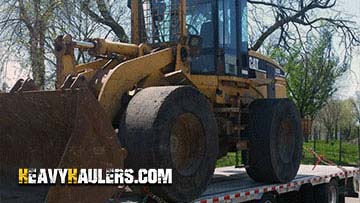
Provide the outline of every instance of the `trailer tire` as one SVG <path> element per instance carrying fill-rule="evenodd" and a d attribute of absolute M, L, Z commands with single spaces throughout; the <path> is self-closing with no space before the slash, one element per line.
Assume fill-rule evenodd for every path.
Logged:
<path fill-rule="evenodd" d="M 256 203 L 277 203 L 277 201 L 276 196 L 272 193 L 265 193 L 260 200 L 256 201 Z"/>
<path fill-rule="evenodd" d="M 291 181 L 296 175 L 299 169 L 302 156 L 302 147 L 303 143 L 301 123 L 300 117 L 295 105 L 290 99 L 262 99 L 260 100 L 256 100 L 250 104 L 249 124 L 247 131 L 249 135 L 248 166 L 246 170 L 249 176 L 257 182 L 274 183 L 285 183 Z"/>
<path fill-rule="evenodd" d="M 315 186 L 315 203 L 339 203 L 339 194 L 338 183 L 336 179 L 332 179 L 328 184 L 323 184 Z"/>
<path fill-rule="evenodd" d="M 339 198 L 338 203 L 345 203 L 345 195 L 341 194 L 340 196 L 339 194 Z"/>
<path fill-rule="evenodd" d="M 313 203 L 314 201 L 314 187 L 310 184 L 304 184 L 306 185 L 302 185 L 299 192 L 300 192 L 301 201 L 299 202 L 304 203 Z"/>
<path fill-rule="evenodd" d="M 172 169 L 172 184 L 168 185 L 150 185 L 151 192 L 169 202 L 190 202 L 201 194 L 206 188 L 212 176 L 214 171 L 218 153 L 218 137 L 217 122 L 206 97 L 201 94 L 198 90 L 189 86 L 166 86 L 164 87 L 154 87 L 146 88 L 137 93 L 131 100 L 120 123 L 119 134 L 119 139 L 125 146 L 128 151 L 128 155 L 125 161 L 125 167 L 137 170 L 143 168 L 147 169 L 154 168 Z"/>

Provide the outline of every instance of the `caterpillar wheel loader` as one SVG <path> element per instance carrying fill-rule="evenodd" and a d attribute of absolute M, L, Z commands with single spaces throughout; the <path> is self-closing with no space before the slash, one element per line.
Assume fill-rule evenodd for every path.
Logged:
<path fill-rule="evenodd" d="M 57 91 L 39 91 L 31 80 L 19 80 L 10 93 L 0 94 L 0 123 L 1 185 L 10 191 L 29 189 L 17 186 L 17 169 L 23 167 L 46 168 L 108 168 L 173 168 L 173 185 L 150 185 L 150 191 L 169 202 L 190 202 L 204 191 L 212 176 L 217 160 L 228 153 L 241 151 L 246 169 L 250 177 L 259 182 L 282 183 L 292 180 L 298 171 L 302 154 L 302 132 L 299 114 L 293 102 L 286 98 L 285 72 L 274 61 L 258 53 L 248 50 L 247 15 L 246 0 L 130 0 L 132 33 L 130 43 L 112 42 L 105 39 L 89 39 L 85 41 L 77 41 L 68 35 L 60 36 L 55 40 L 57 63 Z M 102 202 L 115 188 L 111 186 L 52 186 L 42 189 L 48 202 Z M 88 52 L 95 59 L 89 63 L 75 64 L 75 53 L 79 51 Z"/>

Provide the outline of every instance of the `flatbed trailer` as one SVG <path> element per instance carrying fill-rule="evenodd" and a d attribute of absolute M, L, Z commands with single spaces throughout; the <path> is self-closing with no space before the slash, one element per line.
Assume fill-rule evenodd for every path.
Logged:
<path fill-rule="evenodd" d="M 225 167 L 216 169 L 212 179 L 205 192 L 197 199 L 191 203 L 240 203 L 244 202 L 251 203 L 345 203 L 345 197 L 354 197 L 359 198 L 360 188 L 359 190 L 360 180 L 360 167 L 346 167 L 326 166 L 320 165 L 315 167 L 311 165 L 301 165 L 297 175 L 291 182 L 284 184 L 266 184 L 253 181 L 247 174 L 245 168 Z M 149 198 L 129 195 L 131 197 L 109 202 L 114 203 L 114 202 L 129 203 L 138 203 L 142 202 L 151 203 L 155 202 L 160 203 L 165 202 L 155 195 Z"/>
<path fill-rule="evenodd" d="M 232 167 L 217 168 L 215 172 L 212 180 L 206 191 L 193 203 L 223 203 L 258 202 L 262 203 L 285 202 L 319 202 L 323 203 L 332 202 L 344 202 L 344 196 L 358 197 L 359 190 L 358 186 L 360 179 L 360 169 L 357 167 L 342 167 L 342 169 L 335 166 L 325 166 L 321 165 L 316 167 L 308 165 L 301 165 L 299 172 L 295 179 L 288 183 L 284 184 L 270 184 L 258 183 L 252 180 L 246 173 L 245 169 Z"/>
<path fill-rule="evenodd" d="M 358 198 L 360 181 L 360 168 L 356 167 L 343 167 L 344 171 L 334 166 L 317 166 L 313 171 L 313 166 L 307 165 L 301 165 L 298 174 L 294 180 L 286 184 L 266 184 L 253 181 L 247 174 L 244 168 L 227 167 L 217 168 L 211 181 L 205 192 L 197 199 L 192 203 L 240 203 L 244 202 L 253 203 L 344 203 L 344 196 L 354 197 Z M 5 202 L 13 203 L 18 202 L 42 202 L 38 200 L 44 198 L 40 195 L 47 189 L 42 187 L 32 187 L 33 191 L 24 194 L 14 190 L 0 187 L 0 203 Z M 157 196 L 152 200 L 143 201 L 146 199 L 131 192 L 127 197 L 119 197 L 116 201 L 112 198 L 106 202 L 113 203 L 137 203 L 144 202 L 148 203 L 159 202 L 164 202 L 160 199 L 156 200 Z M 15 198 L 7 199 L 1 199 L 2 194 L 6 196 L 12 196 Z"/>

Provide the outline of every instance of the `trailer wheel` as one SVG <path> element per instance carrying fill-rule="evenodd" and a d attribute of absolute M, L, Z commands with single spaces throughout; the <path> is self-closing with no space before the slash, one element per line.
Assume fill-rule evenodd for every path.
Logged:
<path fill-rule="evenodd" d="M 263 195 L 261 199 L 256 202 L 257 203 L 277 203 L 277 200 L 274 194 L 272 193 L 267 193 Z"/>
<path fill-rule="evenodd" d="M 299 192 L 300 192 L 301 202 L 302 203 L 313 203 L 314 201 L 314 189 L 312 185 L 310 184 L 304 184 L 306 185 L 302 185 Z"/>
<path fill-rule="evenodd" d="M 339 197 L 338 203 L 345 203 L 345 195 L 341 194 L 341 196 L 339 193 L 338 199 Z"/>
<path fill-rule="evenodd" d="M 303 140 L 302 135 L 301 122 L 299 114 L 294 103 L 288 99 L 263 99 L 261 100 L 255 100 L 250 106 L 249 124 L 248 127 L 249 138 L 248 165 L 246 169 L 249 176 L 256 181 L 260 182 L 273 183 L 279 182 L 284 183 L 291 181 L 296 175 L 300 166 L 302 155 L 302 148 Z"/>
<path fill-rule="evenodd" d="M 323 184 L 315 186 L 315 203 L 339 203 L 339 196 L 338 183 L 336 179 L 332 179 L 328 184 Z"/>
<path fill-rule="evenodd" d="M 150 185 L 150 190 L 155 194 L 169 202 L 189 202 L 199 196 L 206 188 L 214 172 L 218 151 L 218 144 L 217 123 L 208 101 L 201 93 L 194 88 L 186 86 L 170 86 L 168 87 L 152 87 L 144 89 L 139 92 L 132 98 L 120 123 L 119 134 L 119 138 L 128 150 L 128 155 L 125 161 L 125 167 L 137 170 L 141 168 L 168 168 L 173 169 L 172 174 L 172 185 Z"/>

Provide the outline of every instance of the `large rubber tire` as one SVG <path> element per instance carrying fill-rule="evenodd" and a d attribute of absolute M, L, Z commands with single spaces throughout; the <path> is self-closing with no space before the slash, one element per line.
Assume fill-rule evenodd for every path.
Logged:
<path fill-rule="evenodd" d="M 187 86 L 169 86 L 165 87 L 151 87 L 142 90 L 132 98 L 120 123 L 119 134 L 121 142 L 128 151 L 128 155 L 125 161 L 125 168 L 132 168 L 136 170 L 142 168 L 169 168 L 173 169 L 173 184 L 169 185 L 151 185 L 150 189 L 155 194 L 169 202 L 189 202 L 198 197 L 206 188 L 213 174 L 215 168 L 218 151 L 218 134 L 217 123 L 208 101 L 199 91 L 194 88 Z"/>
<path fill-rule="evenodd" d="M 332 179 L 328 184 L 323 184 L 315 186 L 315 203 L 339 203 L 339 194 L 338 183 L 336 179 Z"/>
<path fill-rule="evenodd" d="M 246 170 L 249 176 L 257 182 L 276 183 L 285 183 L 291 181 L 296 175 L 299 169 L 302 156 L 302 149 L 303 141 L 300 117 L 295 105 L 290 99 L 262 99 L 260 100 L 255 100 L 250 106 L 249 123 L 248 127 L 249 139 L 249 151 L 246 153 L 248 166 Z"/>

